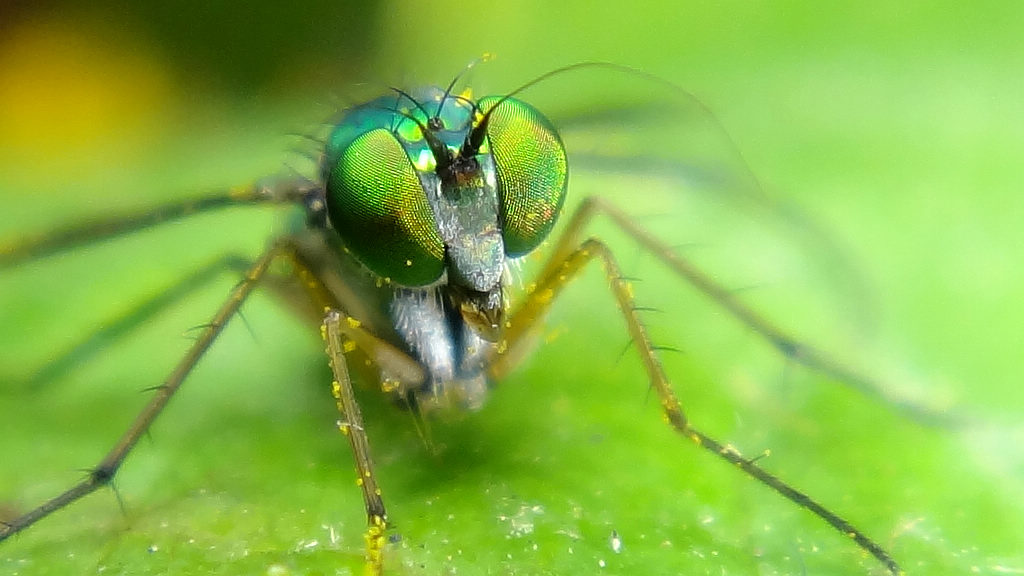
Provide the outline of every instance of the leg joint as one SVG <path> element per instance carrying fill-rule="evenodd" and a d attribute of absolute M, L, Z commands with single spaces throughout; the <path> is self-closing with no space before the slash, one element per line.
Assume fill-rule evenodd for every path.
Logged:
<path fill-rule="evenodd" d="M 117 471 L 117 467 L 108 463 L 104 463 L 90 471 L 89 475 L 90 481 L 93 485 L 105 485 L 110 484 Z"/>

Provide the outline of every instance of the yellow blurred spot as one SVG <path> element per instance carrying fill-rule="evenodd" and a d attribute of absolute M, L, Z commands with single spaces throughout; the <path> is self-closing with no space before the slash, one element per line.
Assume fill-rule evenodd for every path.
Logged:
<path fill-rule="evenodd" d="M 97 149 L 115 148 L 120 152 L 131 153 L 153 137 L 152 132 L 166 126 L 173 99 L 172 84 L 161 65 L 140 42 L 122 31 L 86 21 L 76 22 L 66 20 L 30 20 L 13 26 L 0 35 L 0 146 L 10 162 L 79 162 L 86 164 Z"/>
<path fill-rule="evenodd" d="M 547 333 L 545 337 L 545 344 L 551 344 L 564 334 L 567 333 L 567 328 L 563 325 L 558 327 L 557 327 Z"/>

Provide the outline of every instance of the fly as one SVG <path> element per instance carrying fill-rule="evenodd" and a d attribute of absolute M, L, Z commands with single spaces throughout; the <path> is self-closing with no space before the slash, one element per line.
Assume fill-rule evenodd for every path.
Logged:
<path fill-rule="evenodd" d="M 587 198 L 568 216 L 560 237 L 550 238 L 566 201 L 572 157 L 554 123 L 527 101 L 530 90 L 583 71 L 608 73 L 679 98 L 691 98 L 684 90 L 634 70 L 609 64 L 585 63 L 556 69 L 504 94 L 476 99 L 455 90 L 459 76 L 445 88 L 392 92 L 346 111 L 324 140 L 316 178 L 285 177 L 195 200 L 168 204 L 144 213 L 115 217 L 21 241 L 0 244 L 0 266 L 9 267 L 106 238 L 123 235 L 193 214 L 239 205 L 279 204 L 303 207 L 307 228 L 275 240 L 260 257 L 244 264 L 244 276 L 126 432 L 79 483 L 0 527 L 2 541 L 111 482 L 126 458 L 253 291 L 275 276 L 274 265 L 287 262 L 301 294 L 318 316 L 333 377 L 332 390 L 340 416 L 337 426 L 349 441 L 366 512 L 367 572 L 382 574 L 391 522 L 374 466 L 367 428 L 351 385 L 348 356 L 355 350 L 372 361 L 383 389 L 422 418 L 436 411 L 478 409 L 492 387 L 516 367 L 538 327 L 565 287 L 589 267 L 600 265 L 668 424 L 685 439 L 730 464 L 816 516 L 876 558 L 892 574 L 903 573 L 893 556 L 872 537 L 821 503 L 762 468 L 758 461 L 701 431 L 686 415 L 635 304 L 631 281 L 622 274 L 616 253 L 601 239 L 585 236 L 592 219 L 605 218 L 680 278 L 688 282 L 791 359 L 839 379 L 867 393 L 884 396 L 881 388 L 814 348 L 779 329 L 617 207 L 598 197 Z M 553 248 L 540 272 L 516 302 L 510 294 L 509 265 L 550 239 Z M 612 550 L 619 552 L 619 536 L 613 531 Z"/>

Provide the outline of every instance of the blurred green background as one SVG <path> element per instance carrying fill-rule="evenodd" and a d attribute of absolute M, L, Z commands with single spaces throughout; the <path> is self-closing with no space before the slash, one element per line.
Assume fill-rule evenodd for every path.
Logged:
<path fill-rule="evenodd" d="M 1004 574 L 1024 570 L 1024 443 L 1020 351 L 1024 346 L 1024 252 L 1021 136 L 1024 125 L 1024 5 L 1008 2 L 960 3 L 642 2 L 631 5 L 525 2 L 480 7 L 459 3 L 319 2 L 281 8 L 275 3 L 5 3 L 0 19 L 0 242 L 64 223 L 251 180 L 290 167 L 309 173 L 298 142 L 354 97 L 385 86 L 443 82 L 485 51 L 498 55 L 486 68 L 501 91 L 555 67 L 586 60 L 608 60 L 638 67 L 685 86 L 713 109 L 768 192 L 805 212 L 844 249 L 867 293 L 872 321 L 831 294 L 837 318 L 819 318 L 801 306 L 824 288 L 799 274 L 770 286 L 765 313 L 901 389 L 970 414 L 981 423 L 964 430 L 925 428 L 812 372 L 786 364 L 750 335 L 622 244 L 625 262 L 640 263 L 639 302 L 665 310 L 650 321 L 660 340 L 685 351 L 664 359 L 695 424 L 753 455 L 772 450 L 763 465 L 826 503 L 879 540 L 914 574 Z M 662 423 L 631 352 L 599 274 L 589 274 L 554 313 L 543 346 L 480 413 L 435 428 L 444 452 L 431 456 L 406 417 L 370 392 L 362 395 L 384 489 L 401 538 L 388 559 L 396 574 L 499 573 L 872 574 L 882 569 L 822 523 L 677 438 Z M 360 571 L 363 514 L 344 442 L 333 430 L 334 412 L 317 334 L 264 295 L 256 296 L 128 462 L 118 482 L 124 514 L 108 491 L 93 495 L 0 547 L 0 573 L 329 574 Z M 209 215 L 0 273 L 0 509 L 11 514 L 54 494 L 99 459 L 169 368 L 236 279 L 225 273 L 90 362 L 29 393 L 21 384 L 54 356 L 111 319 L 227 251 L 253 256 L 282 225 L 279 212 L 256 210 Z M 620 555 L 607 542 L 612 529 L 625 541 Z"/>

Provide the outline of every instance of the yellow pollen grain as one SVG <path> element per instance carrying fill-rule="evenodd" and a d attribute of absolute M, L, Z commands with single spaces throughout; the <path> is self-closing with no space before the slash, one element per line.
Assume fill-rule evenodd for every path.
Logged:
<path fill-rule="evenodd" d="M 360 321 L 354 318 L 350 317 L 346 317 L 346 321 L 348 325 L 352 328 L 359 328 L 361 325 Z"/>
<path fill-rule="evenodd" d="M 554 296 L 554 291 L 550 288 L 548 288 L 533 296 L 536 302 L 542 303 L 546 303 L 551 301 Z"/>

